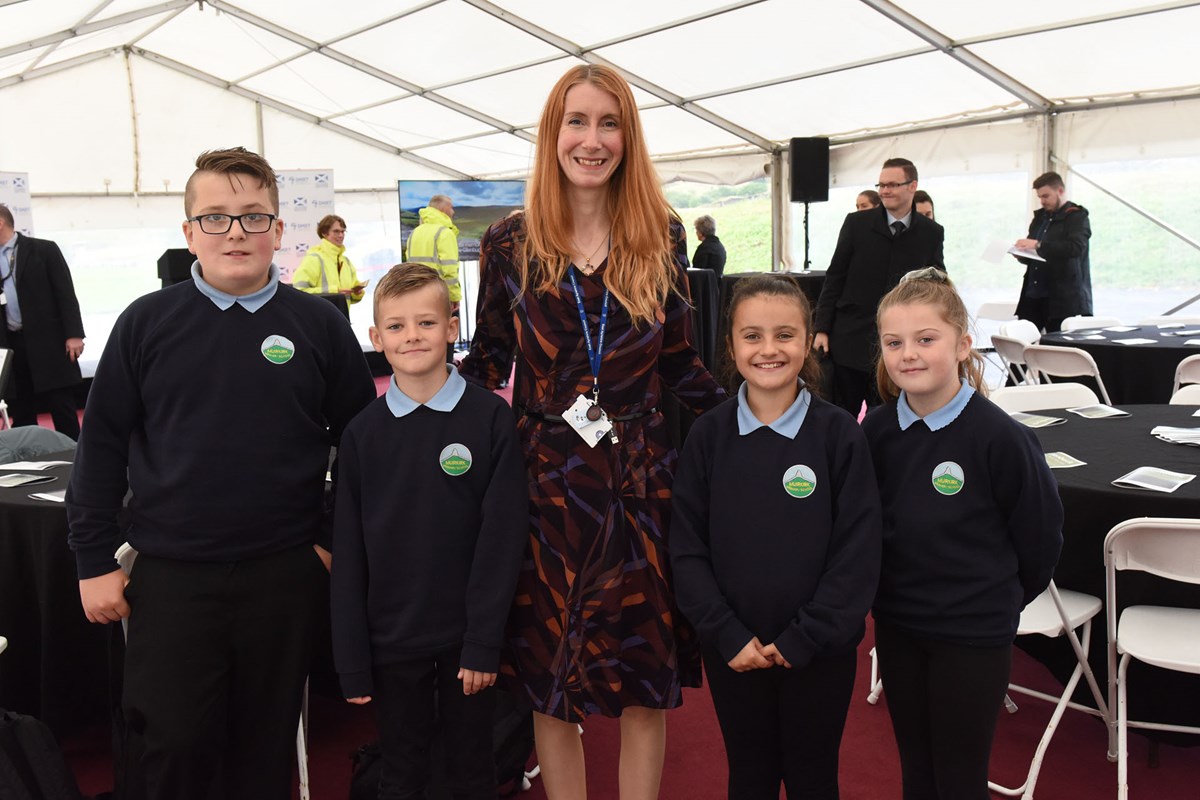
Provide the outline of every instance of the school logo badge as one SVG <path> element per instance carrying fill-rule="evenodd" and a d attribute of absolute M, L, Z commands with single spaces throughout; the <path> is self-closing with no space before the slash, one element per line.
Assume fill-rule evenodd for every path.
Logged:
<path fill-rule="evenodd" d="M 276 364 L 284 364 L 291 360 L 295 353 L 295 345 L 291 340 L 281 335 L 269 335 L 262 343 L 260 349 L 264 357 L 269 361 Z"/>
<path fill-rule="evenodd" d="M 786 470 L 783 479 L 783 487 L 790 496 L 797 498 L 806 498 L 815 491 L 817 479 L 814 471 L 806 465 L 793 465 Z"/>
<path fill-rule="evenodd" d="M 948 461 L 938 464 L 934 469 L 932 475 L 932 485 L 938 493 L 948 496 L 954 495 L 961 491 L 965 482 L 964 470 L 957 463 Z"/>
<path fill-rule="evenodd" d="M 439 465 L 444 472 L 451 476 L 459 476 L 465 474 L 470 468 L 472 464 L 472 454 L 466 446 L 460 443 L 453 443 L 444 447 L 439 456 Z"/>

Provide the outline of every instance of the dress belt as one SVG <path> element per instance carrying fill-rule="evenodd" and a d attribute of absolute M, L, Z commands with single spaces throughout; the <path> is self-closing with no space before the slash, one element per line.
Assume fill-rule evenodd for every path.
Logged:
<path fill-rule="evenodd" d="M 531 410 L 523 405 L 518 406 L 522 414 L 539 420 L 566 424 L 565 418 L 560 415 L 535 411 Z M 634 420 L 649 416 L 659 412 L 658 407 L 653 407 L 648 410 L 629 414 L 608 417 L 611 422 L 622 422 Z"/>

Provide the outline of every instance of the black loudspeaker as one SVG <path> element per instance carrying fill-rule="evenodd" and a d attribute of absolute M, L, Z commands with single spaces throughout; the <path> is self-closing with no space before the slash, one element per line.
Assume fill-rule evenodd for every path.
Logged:
<path fill-rule="evenodd" d="M 828 200 L 829 180 L 829 139 L 825 137 L 813 137 L 809 138 L 791 138 L 790 143 L 790 185 L 792 202 L 824 202 Z"/>
<path fill-rule="evenodd" d="M 186 248 L 166 249 L 158 260 L 158 276 L 161 280 L 163 288 L 191 279 L 190 269 L 195 260 L 195 256 Z"/>

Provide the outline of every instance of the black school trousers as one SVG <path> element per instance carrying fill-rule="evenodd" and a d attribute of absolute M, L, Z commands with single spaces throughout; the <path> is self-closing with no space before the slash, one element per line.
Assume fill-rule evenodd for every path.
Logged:
<path fill-rule="evenodd" d="M 297 729 L 303 690 L 311 659 L 314 619 L 320 603 L 328 602 L 328 575 L 312 545 L 302 545 L 268 556 L 236 562 L 193 562 L 138 555 L 126 593 L 130 609 L 122 706 L 129 741 L 138 753 L 125 774 L 126 797 L 150 800 L 287 800 L 291 797 Z"/>
<path fill-rule="evenodd" d="M 887 702 L 901 761 L 904 800 L 989 800 L 988 765 L 995 727 L 1009 681 L 1012 645 L 980 647 L 922 638 L 877 620 L 875 626 L 876 649 Z"/>
<path fill-rule="evenodd" d="M 380 736 L 382 763 L 378 800 L 424 800 L 432 772 L 432 745 L 436 734 L 445 744 L 446 789 L 453 800 L 493 800 L 497 797 L 493 739 L 493 714 L 495 706 L 495 689 L 490 687 L 469 696 L 463 694 L 462 682 L 457 677 L 462 649 L 456 648 L 426 657 L 373 667 L 374 699 Z"/>
<path fill-rule="evenodd" d="M 781 666 L 736 673 L 716 651 L 706 646 L 703 650 L 704 664 L 729 763 L 728 797 L 732 800 L 778 800 L 781 782 L 786 789 L 788 800 L 836 800 L 839 796 L 838 773 L 840 745 L 855 678 L 857 662 L 855 650 L 815 659 L 803 667 L 789 669 Z"/>

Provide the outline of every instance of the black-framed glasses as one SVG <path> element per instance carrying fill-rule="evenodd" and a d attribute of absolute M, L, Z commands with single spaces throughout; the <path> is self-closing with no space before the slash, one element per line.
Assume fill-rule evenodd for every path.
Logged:
<path fill-rule="evenodd" d="M 254 234 L 265 233 L 271 230 L 277 215 L 254 212 L 240 215 L 212 214 L 201 215 L 188 218 L 188 222 L 198 222 L 203 233 L 219 235 L 229 232 L 234 222 L 238 221 L 244 232 L 248 234 Z"/>
<path fill-rule="evenodd" d="M 874 185 L 878 190 L 895 190 L 908 185 L 914 181 L 907 181 L 896 183 L 897 182 L 878 183 Z"/>

